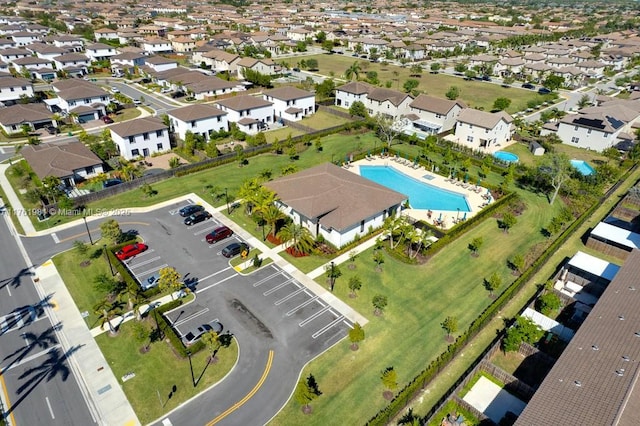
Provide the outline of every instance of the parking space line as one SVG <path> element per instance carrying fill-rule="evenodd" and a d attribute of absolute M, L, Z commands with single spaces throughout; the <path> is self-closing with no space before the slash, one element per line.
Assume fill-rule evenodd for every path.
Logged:
<path fill-rule="evenodd" d="M 333 327 L 338 324 L 342 321 L 344 317 L 341 314 L 339 317 L 324 327 L 312 334 L 312 338 L 315 339 L 320 336 Z"/>
<path fill-rule="evenodd" d="M 195 236 L 200 235 L 216 228 L 220 225 L 220 222 L 218 222 L 214 219 L 213 218 L 208 221 L 203 223 L 212 223 L 211 226 L 209 226 L 207 227 L 194 233 Z"/>
<path fill-rule="evenodd" d="M 151 258 L 143 261 L 134 265 L 128 265 L 130 270 L 131 269 L 138 268 L 138 267 L 143 266 L 150 263 L 162 258 L 160 256 L 156 256 L 156 257 Z"/>
<path fill-rule="evenodd" d="M 289 294 L 283 298 L 279 300 L 274 303 L 277 307 L 278 306 L 283 303 L 301 293 L 306 291 L 306 287 L 302 287 L 297 290 Z"/>
<path fill-rule="evenodd" d="M 145 275 L 158 271 L 163 268 L 168 266 L 169 265 L 165 263 L 155 268 L 150 269 L 134 275 L 138 278 Z"/>
<path fill-rule="evenodd" d="M 275 277 L 279 275 L 283 275 L 281 271 L 277 271 L 277 272 L 271 275 L 266 277 L 259 281 L 253 284 L 253 287 L 257 287 L 260 285 L 261 285 Z"/>
<path fill-rule="evenodd" d="M 51 234 L 51 235 L 53 239 L 55 244 L 59 244 L 60 242 L 60 241 L 56 233 L 55 232 Z"/>
<path fill-rule="evenodd" d="M 263 293 L 264 296 L 267 296 L 275 292 L 291 283 L 293 280 L 294 279 L 290 279 L 286 281 Z"/>
<path fill-rule="evenodd" d="M 147 256 L 148 255 L 155 252 L 155 250 L 153 249 L 147 249 L 147 250 L 141 253 L 136 255 L 128 260 L 128 263 L 136 259 Z"/>
<path fill-rule="evenodd" d="M 209 312 L 209 308 L 205 308 L 205 309 L 196 312 L 172 324 L 174 326 L 178 326 L 186 322 L 198 317 L 198 316 L 203 315 Z"/>
<path fill-rule="evenodd" d="M 310 299 L 304 302 L 286 313 L 286 316 L 290 316 L 300 309 L 318 300 L 318 296 L 315 296 Z"/>
<path fill-rule="evenodd" d="M 319 311 L 315 313 L 306 319 L 300 322 L 298 326 L 303 327 L 307 324 L 323 314 L 331 309 L 332 308 L 328 305 L 327 305 Z"/>
<path fill-rule="evenodd" d="M 236 276 L 236 274 L 234 274 L 230 276 L 219 281 L 204 288 L 198 290 L 194 293 L 200 293 L 208 289 L 216 286 Z"/>

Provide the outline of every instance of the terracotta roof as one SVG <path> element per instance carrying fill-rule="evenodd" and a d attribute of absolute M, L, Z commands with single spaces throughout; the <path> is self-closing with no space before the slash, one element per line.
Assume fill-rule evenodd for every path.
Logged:
<path fill-rule="evenodd" d="M 79 142 L 69 142 L 62 144 L 53 144 L 27 145 L 22 148 L 21 153 L 39 178 L 43 179 L 48 176 L 65 177 L 73 174 L 73 170 L 81 169 L 90 166 L 101 164 L 101 160 L 83 144 Z"/>
<path fill-rule="evenodd" d="M 409 107 L 445 115 L 449 113 L 453 107 L 457 105 L 463 109 L 468 107 L 462 101 L 454 100 L 450 100 L 432 97 L 427 95 L 421 94 L 410 103 Z"/>
<path fill-rule="evenodd" d="M 389 208 L 400 204 L 406 200 L 406 196 L 371 181 L 331 163 L 325 163 L 300 172 L 282 177 L 263 184 L 278 194 L 279 200 L 313 221 L 318 219 L 324 228 L 331 228 L 341 231 L 349 228 Z"/>
<path fill-rule="evenodd" d="M 495 113 L 490 113 L 470 108 L 466 108 L 461 111 L 458 117 L 458 121 L 461 122 L 488 129 L 493 129 L 501 119 L 509 124 L 514 120 L 506 113 L 502 111 Z"/>
<path fill-rule="evenodd" d="M 294 87 L 290 86 L 284 86 L 269 90 L 263 92 L 263 95 L 269 96 L 279 100 L 287 101 L 288 100 L 293 100 L 311 97 L 315 97 L 314 93 Z"/>
<path fill-rule="evenodd" d="M 217 103 L 235 111 L 239 111 L 244 110 L 269 106 L 273 105 L 273 103 L 258 97 L 246 95 L 242 96 L 238 96 L 218 101 Z"/>
<path fill-rule="evenodd" d="M 142 134 L 146 132 L 151 132 L 168 129 L 166 125 L 159 119 L 154 117 L 144 117 L 137 119 L 128 121 L 113 125 L 109 127 L 111 131 L 123 138 Z"/>
<path fill-rule="evenodd" d="M 183 121 L 197 120 L 226 115 L 227 113 L 214 105 L 206 104 L 196 104 L 172 110 L 167 114 Z"/>
<path fill-rule="evenodd" d="M 640 417 L 640 387 L 637 382 L 640 371 L 640 287 L 637 282 L 640 275 L 640 251 L 634 250 L 608 286 L 516 422 L 515 426 L 598 425 L 613 425 L 626 426 L 637 425 Z"/>

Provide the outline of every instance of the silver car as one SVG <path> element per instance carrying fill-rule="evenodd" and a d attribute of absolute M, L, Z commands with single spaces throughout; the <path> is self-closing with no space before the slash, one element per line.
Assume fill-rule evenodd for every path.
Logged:
<path fill-rule="evenodd" d="M 190 331 L 183 336 L 182 340 L 185 346 L 190 346 L 194 344 L 204 333 L 212 331 L 218 334 L 222 331 L 223 327 L 219 322 L 215 321 L 209 324 L 203 324 Z"/>
<path fill-rule="evenodd" d="M 160 273 L 156 273 L 141 281 L 140 284 L 143 291 L 145 291 L 158 285 L 158 284 L 160 277 Z"/>

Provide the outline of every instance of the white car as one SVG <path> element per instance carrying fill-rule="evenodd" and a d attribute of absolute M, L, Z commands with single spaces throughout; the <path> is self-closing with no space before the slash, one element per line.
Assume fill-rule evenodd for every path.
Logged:
<path fill-rule="evenodd" d="M 115 86 L 111 87 L 112 94 L 113 93 L 118 93 L 121 91 L 116 87 Z"/>
<path fill-rule="evenodd" d="M 136 99 L 134 100 L 133 101 L 134 105 L 140 105 L 143 103 L 140 100 Z"/>

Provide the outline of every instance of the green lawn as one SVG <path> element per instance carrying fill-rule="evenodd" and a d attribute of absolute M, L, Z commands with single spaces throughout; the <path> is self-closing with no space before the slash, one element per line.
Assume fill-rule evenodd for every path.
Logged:
<path fill-rule="evenodd" d="M 150 351 L 142 354 L 140 349 L 144 344 L 135 338 L 134 331 L 136 322 L 133 320 L 123 324 L 117 336 L 112 337 L 105 333 L 95 337 L 98 344 L 142 424 L 147 424 L 170 411 L 222 379 L 233 367 L 238 357 L 238 348 L 234 338 L 229 348 L 221 348 L 217 356 L 218 362 L 207 365 L 208 351 L 203 350 L 190 357 L 197 386 L 193 386 L 189 360 L 176 355 L 169 343 L 162 341 L 152 343 Z M 134 377 L 122 383 L 121 378 L 129 372 L 136 373 Z M 144 326 L 150 329 L 155 325 L 148 319 L 143 321 Z M 176 390 L 172 392 L 174 385 Z"/>
<path fill-rule="evenodd" d="M 279 254 L 287 261 L 293 265 L 302 272 L 306 273 L 310 272 L 315 269 L 328 262 L 330 262 L 333 256 L 323 256 L 317 255 L 298 257 L 291 256 L 288 252 L 282 250 Z"/>
<path fill-rule="evenodd" d="M 318 73 L 337 78 L 344 78 L 344 73 L 355 61 L 359 62 L 362 69 L 359 79 L 364 79 L 369 71 L 377 71 L 379 80 L 383 85 L 388 81 L 392 82 L 392 89 L 401 90 L 405 81 L 410 78 L 418 79 L 419 83 L 418 89 L 432 96 L 444 99 L 446 93 L 452 85 L 460 89 L 460 99 L 470 107 L 490 111 L 496 98 L 503 97 L 511 99 L 511 104 L 506 111 L 512 113 L 526 109 L 528 100 L 536 99 L 542 101 L 551 98 L 541 96 L 534 91 L 511 87 L 506 89 L 498 84 L 478 81 L 468 81 L 460 77 L 441 74 L 432 74 L 425 70 L 419 78 L 411 77 L 409 67 L 404 68 L 393 65 L 384 65 L 380 63 L 372 63 L 364 59 L 357 58 L 347 55 L 334 55 L 322 54 L 318 55 L 304 56 L 305 60 L 314 59 L 318 61 L 319 69 Z M 288 58 L 284 61 L 293 61 L 297 58 Z M 339 86 L 342 82 L 335 83 Z M 295 66 L 292 62 L 290 65 Z"/>
<path fill-rule="evenodd" d="M 459 320 L 459 330 L 464 330 L 491 301 L 482 281 L 496 271 L 503 279 L 502 290 L 515 279 L 507 266 L 506 260 L 516 253 L 526 255 L 529 247 L 544 240 L 540 231 L 561 208 L 561 202 L 550 207 L 545 197 L 521 193 L 528 207 L 508 235 L 497 229 L 496 220 L 489 218 L 432 258 L 424 265 L 406 265 L 386 255 L 382 273 L 375 272 L 371 249 L 363 253 L 356 259 L 356 270 L 342 268 L 343 275 L 336 282 L 334 294 L 370 319 L 365 328 L 366 338 L 357 352 L 352 352 L 347 341 L 332 348 L 323 356 L 310 363 L 302 375 L 314 374 L 324 395 L 313 402 L 313 415 L 305 416 L 296 402 L 290 402 L 274 421 L 275 425 L 306 424 L 329 424 L 337 417 L 345 424 L 361 423 L 387 404 L 383 398 L 380 372 L 389 366 L 394 366 L 401 387 L 419 373 L 426 365 L 446 348 L 443 330 L 440 325 L 446 316 L 453 315 Z M 372 316 L 371 300 L 375 294 L 386 295 L 389 303 L 383 317 Z M 348 279 L 358 274 L 364 284 L 356 299 L 348 297 Z M 471 257 L 467 245 L 476 236 L 484 237 L 484 245 L 478 258 Z M 326 277 L 320 276 L 317 281 L 323 286 Z"/>
<path fill-rule="evenodd" d="M 325 111 L 319 110 L 312 115 L 303 119 L 299 124 L 313 128 L 317 130 L 320 130 L 340 125 L 351 122 L 351 120 L 343 118 Z"/>
<path fill-rule="evenodd" d="M 265 132 L 265 137 L 268 143 L 273 143 L 277 138 L 280 142 L 286 140 L 289 136 L 293 137 L 305 134 L 303 131 L 297 129 L 293 129 L 289 127 L 283 127 L 278 129 L 272 130 Z"/>
<path fill-rule="evenodd" d="M 595 151 L 590 151 L 563 144 L 557 144 L 553 145 L 555 152 L 564 153 L 571 159 L 577 159 L 586 161 L 594 167 L 597 162 L 602 161 L 606 162 L 609 160 L 604 156 Z M 528 166 L 532 166 L 540 163 L 549 156 L 535 156 L 531 153 L 527 144 L 521 143 L 516 143 L 505 148 L 504 150 L 518 155 L 520 162 Z"/>

